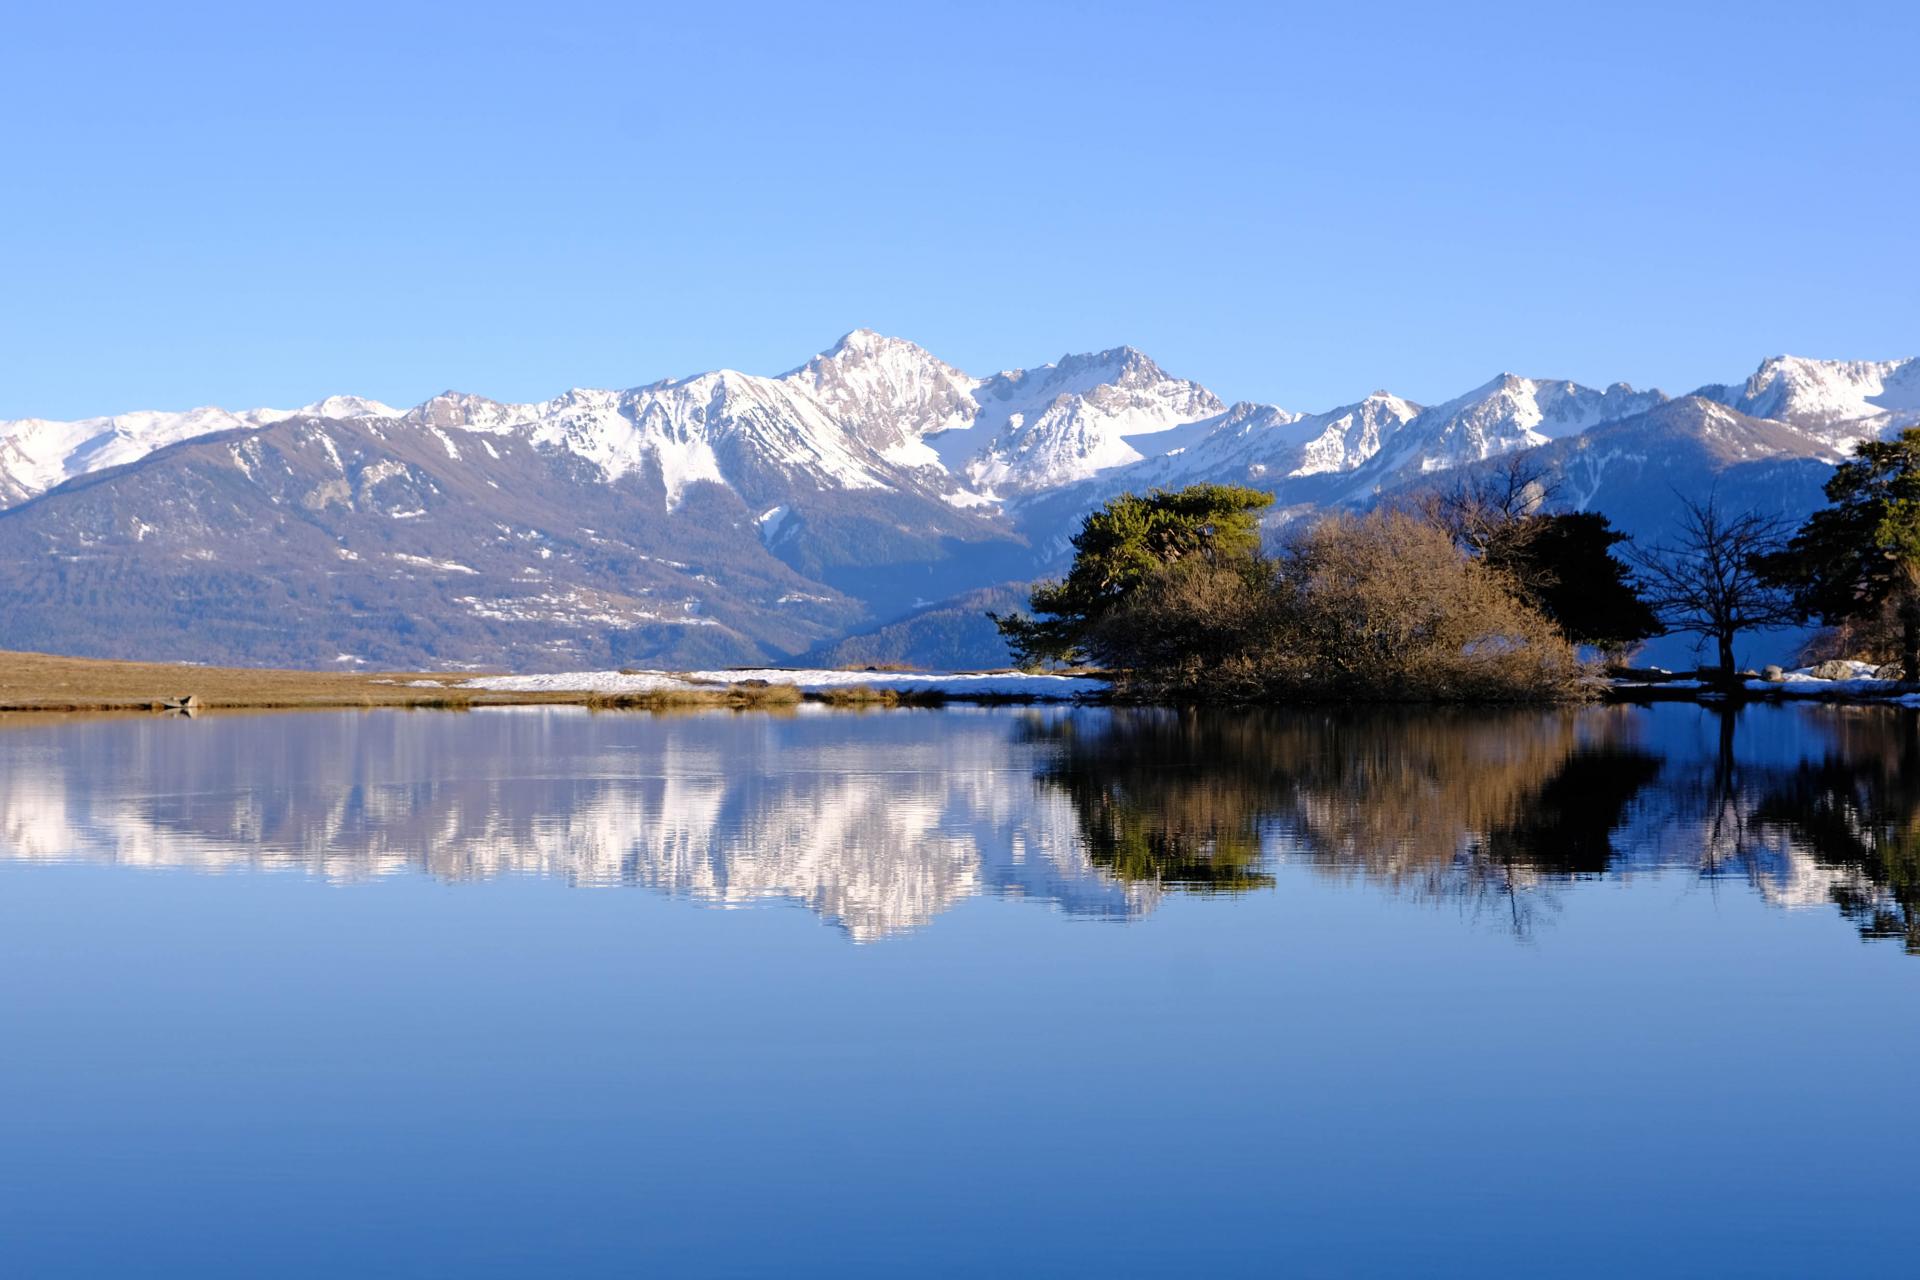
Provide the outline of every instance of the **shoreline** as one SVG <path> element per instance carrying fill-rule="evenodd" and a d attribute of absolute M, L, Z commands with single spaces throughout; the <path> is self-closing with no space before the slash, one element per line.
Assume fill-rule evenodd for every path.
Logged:
<path fill-rule="evenodd" d="M 810 704 L 862 708 L 1054 703 L 1082 700 L 1104 688 L 1105 682 L 1082 677 L 1030 676 L 1015 672 L 952 673 L 756 668 L 684 672 L 646 671 L 568 673 L 520 677 L 503 673 L 331 672 L 157 663 L 0 651 L 0 715 L 123 714 L 217 711 L 408 709 L 462 710 L 498 706 L 582 706 L 594 709 L 754 709 Z"/>
<path fill-rule="evenodd" d="M 0 651 L 0 714 L 10 718 L 70 715 L 374 709 L 455 710 L 519 706 L 577 706 L 597 710 L 779 709 L 803 704 L 854 709 L 959 705 L 1108 704 L 1124 702 L 1104 679 L 1087 676 L 1034 675 L 1010 671 L 953 673 L 797 668 L 746 668 L 694 671 L 632 670 L 545 674 L 386 672 L 349 673 L 141 662 Z M 1913 709 L 1920 706 L 1920 684 L 1859 678 L 1822 680 L 1797 672 L 1784 680 L 1747 679 L 1728 687 L 1683 675 L 1663 680 L 1613 679 L 1597 690 L 1596 705 L 1691 702 L 1707 706 L 1806 702 Z"/>

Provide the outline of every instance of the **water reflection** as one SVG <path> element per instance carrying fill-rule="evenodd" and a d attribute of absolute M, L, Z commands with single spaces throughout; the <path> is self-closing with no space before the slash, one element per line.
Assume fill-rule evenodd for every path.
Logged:
<path fill-rule="evenodd" d="M 405 712 L 57 723 L 0 730 L 0 856 L 221 870 L 297 867 L 343 882 L 411 872 L 455 880 L 533 873 L 584 885 L 634 885 L 727 907 L 777 899 L 801 904 L 862 942 L 919 927 L 976 894 L 1032 898 L 1073 916 L 1130 920 L 1153 910 L 1165 894 L 1272 891 L 1284 866 L 1436 900 L 1497 907 L 1508 926 L 1527 933 L 1560 887 L 1585 878 L 1655 874 L 1742 881 L 1776 905 L 1835 908 L 1868 938 L 1893 938 L 1920 952 L 1920 732 L 1913 712 L 1802 707 L 1727 712 L 1666 706 L 1538 712 L 1199 712 L 1081 709 L 653 717 L 556 709 L 452 715 Z"/>
<path fill-rule="evenodd" d="M 1604 872 L 1617 854 L 1612 841 L 1632 802 L 1661 772 L 1661 759 L 1635 742 L 1628 714 L 1614 712 L 1473 714 L 1440 709 L 1415 715 L 1369 710 L 1336 714 L 1269 711 L 1218 713 L 1118 710 L 1094 723 L 1058 722 L 1033 731 L 1058 749 L 1040 776 L 1073 798 L 1089 859 L 1127 881 L 1229 892 L 1270 885 L 1274 864 L 1297 861 L 1338 877 L 1358 877 L 1425 896 L 1471 901 L 1499 900 L 1518 929 L 1530 926 L 1532 905 L 1514 894 L 1549 879 Z"/>
<path fill-rule="evenodd" d="M 1835 747 L 1817 760 L 1804 760 L 1770 778 L 1753 813 L 1753 828 L 1806 852 L 1816 866 L 1829 874 L 1827 895 L 1866 938 L 1899 939 L 1910 954 L 1920 954 L 1920 720 L 1907 713 L 1844 720 L 1837 727 Z"/>

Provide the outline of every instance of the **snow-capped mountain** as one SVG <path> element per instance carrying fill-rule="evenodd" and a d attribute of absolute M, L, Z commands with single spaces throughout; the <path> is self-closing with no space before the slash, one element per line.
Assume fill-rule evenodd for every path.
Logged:
<path fill-rule="evenodd" d="M 1204 481 L 1270 487 L 1288 479 L 1352 472 L 1377 455 L 1384 444 L 1419 414 L 1420 406 L 1381 390 L 1360 401 L 1322 414 L 1298 415 L 1277 407 L 1243 402 L 1234 405 L 1223 415 L 1200 425 L 1207 429 L 1194 443 L 1113 474 L 1106 483 L 1123 480 L 1128 485 L 1171 487 Z"/>
<path fill-rule="evenodd" d="M 404 413 L 359 397 L 338 396 L 296 411 L 253 410 L 239 415 L 216 409 L 58 423 L 27 420 L 0 424 L 0 504 L 16 503 L 81 474 L 133 460 L 167 444 L 223 430 L 250 429 L 297 416 L 339 419 L 396 418 L 428 428 L 514 433 L 586 460 L 610 481 L 648 465 L 662 474 L 670 510 L 688 485 L 704 481 L 734 488 L 753 501 L 795 481 L 841 490 L 906 488 L 946 494 L 956 507 L 990 504 L 999 494 L 1042 491 L 1160 452 L 1151 441 L 1158 433 L 1220 415 L 1225 406 L 1203 386 L 1167 375 L 1136 349 L 1121 348 L 976 380 L 910 342 L 858 329 L 816 358 L 778 378 L 721 370 L 620 391 L 576 388 L 539 404 L 512 404 L 449 390 Z"/>
<path fill-rule="evenodd" d="M 608 482 L 643 469 L 657 469 L 665 488 L 667 509 L 677 509 L 689 484 L 708 482 L 755 496 L 769 477 L 839 489 L 895 488 L 906 481 L 886 450 L 914 437 L 898 424 L 902 414 L 858 397 L 826 377 L 835 364 L 831 353 L 782 378 L 770 378 L 723 370 L 622 391 L 574 389 L 541 404 L 514 405 L 448 391 L 407 412 L 405 420 L 425 427 L 519 434 L 534 444 L 585 460 Z M 824 385 L 833 399 L 817 393 Z"/>
<path fill-rule="evenodd" d="M 1226 407 L 1213 393 L 1195 383 L 1166 375 L 1151 359 L 1129 346 L 1089 355 L 1070 356 L 1036 369 L 1000 373 L 974 389 L 979 413 L 967 429 L 946 432 L 931 442 L 948 469 L 965 475 L 977 487 L 993 494 L 1053 489 L 1141 459 L 1156 451 L 1149 439 L 1174 428 L 1222 414 Z"/>
<path fill-rule="evenodd" d="M 1622 511 L 1622 523 L 1644 528 L 1676 488 L 1736 479 L 1762 499 L 1776 487 L 1798 511 L 1853 441 L 1920 421 L 1920 363 L 1769 359 L 1743 386 L 1706 388 L 1680 402 L 1657 392 L 1504 375 L 1455 399 L 1425 407 L 1385 391 L 1320 414 L 1222 400 L 1126 346 L 978 379 L 905 340 L 858 329 L 815 358 L 777 377 L 722 370 L 620 390 L 573 389 L 540 403 L 509 403 L 451 390 L 404 411 L 358 397 L 334 396 L 299 411 L 202 409 L 56 422 L 32 419 L 0 424 L 0 589 L 11 601 L 0 644 L 109 655 L 145 636 L 144 656 L 321 663 L 342 651 L 396 666 L 511 662 L 528 668 L 614 661 L 774 661 L 974 590 L 1057 572 L 1080 514 L 1112 493 L 1201 482 L 1249 484 L 1277 495 L 1276 521 L 1332 505 L 1360 505 L 1518 450 L 1536 450 L 1564 476 L 1567 500 Z"/>
<path fill-rule="evenodd" d="M 1622 382 L 1600 391 L 1567 381 L 1543 381 L 1505 373 L 1457 399 L 1427 408 L 1381 443 L 1376 470 L 1422 473 L 1477 462 L 1546 443 L 1648 410 L 1668 398 L 1659 391 L 1638 392 Z"/>
<path fill-rule="evenodd" d="M 1420 406 L 1383 390 L 1374 392 L 1360 402 L 1326 413 L 1297 419 L 1292 425 L 1295 432 L 1308 437 L 1301 446 L 1300 461 L 1288 474 L 1302 476 L 1353 471 L 1377 455 L 1383 447 L 1421 413 Z"/>
<path fill-rule="evenodd" d="M 1637 392 L 1621 383 L 1602 391 L 1563 381 L 1542 381 L 1505 374 L 1463 396 L 1427 408 L 1383 390 L 1325 413 L 1302 416 L 1265 405 L 1238 404 L 1222 416 L 1196 425 L 1197 439 L 1161 456 L 1106 470 L 1044 504 L 1056 522 L 1114 492 L 1206 482 L 1243 484 L 1276 492 L 1283 508 L 1361 502 L 1418 477 L 1544 445 L 1645 411 L 1667 400 L 1660 391 Z"/>
<path fill-rule="evenodd" d="M 1467 465 L 1637 415 L 1667 400 L 1664 394 L 1619 384 L 1603 389 L 1504 374 L 1456 399 L 1425 408 L 1385 391 L 1323 413 L 1303 415 L 1268 404 L 1225 405 L 1204 386 L 1166 374 L 1146 355 L 1128 346 L 976 379 L 908 341 L 862 329 L 787 374 L 769 377 L 724 370 L 621 390 L 574 389 L 539 404 L 512 404 L 449 390 L 403 413 L 363 397 L 335 396 L 298 410 L 147 412 L 62 423 L 36 419 L 0 423 L 0 505 L 12 505 L 78 475 L 129 462 L 166 445 L 223 430 L 251 429 L 299 415 L 340 420 L 396 418 L 422 427 L 520 434 L 534 444 L 574 455 L 610 481 L 641 468 L 657 469 L 671 510 L 692 483 L 731 487 L 749 501 L 776 500 L 794 483 L 838 490 L 907 490 L 940 495 L 954 507 L 989 507 L 1099 480 L 1095 487 L 1212 479 L 1271 485 L 1283 480 L 1355 474 L 1349 497 L 1376 490 L 1398 476 Z M 1920 360 L 1851 363 L 1775 356 L 1741 386 L 1710 386 L 1696 393 L 1753 417 L 1783 421 L 1836 447 L 1920 420 Z"/>
<path fill-rule="evenodd" d="M 936 465 L 939 459 L 922 445 L 927 436 L 971 426 L 979 410 L 973 396 L 980 383 L 911 342 L 862 329 L 851 332 L 832 348 L 785 375 L 780 381 L 803 389 L 854 436 L 893 461 L 909 465 Z"/>
<path fill-rule="evenodd" d="M 335 395 L 299 410 L 254 409 L 236 412 L 209 406 L 179 412 L 143 411 L 71 421 L 28 419 L 0 422 L 0 509 L 16 503 L 80 475 L 131 462 L 168 445 L 221 431 L 252 428 L 300 414 L 342 419 L 396 416 L 397 410 L 373 400 Z"/>
<path fill-rule="evenodd" d="M 1843 454 L 1819 439 L 1782 422 L 1756 418 L 1695 394 L 1551 442 L 1530 455 L 1555 487 L 1555 505 L 1571 509 L 1601 511 L 1628 533 L 1659 534 L 1676 507 L 1676 492 L 1692 496 L 1709 484 L 1720 501 L 1735 510 L 1759 509 L 1795 518 L 1819 503 L 1821 486 Z"/>
<path fill-rule="evenodd" d="M 400 411 L 380 401 L 354 395 L 333 395 L 288 413 L 275 413 L 269 410 L 255 410 L 254 415 L 261 423 L 296 416 L 318 417 L 340 420 L 353 420 L 365 418 L 390 418 L 399 416 Z"/>
<path fill-rule="evenodd" d="M 1695 394 L 1728 405 L 1749 416 L 1786 422 L 1842 447 L 1920 422 L 1920 359 L 1885 361 L 1829 361 L 1783 356 L 1768 358 L 1742 386 L 1704 386 Z"/>
<path fill-rule="evenodd" d="M 399 415 L 404 421 L 421 426 L 504 433 L 519 425 L 535 421 L 539 406 L 498 402 L 481 396 L 448 390 Z"/>

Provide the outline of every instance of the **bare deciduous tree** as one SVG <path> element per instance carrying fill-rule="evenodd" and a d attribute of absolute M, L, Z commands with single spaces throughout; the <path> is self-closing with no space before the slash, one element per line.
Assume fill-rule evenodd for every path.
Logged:
<path fill-rule="evenodd" d="M 1761 575 L 1755 561 L 1784 547 L 1789 527 L 1781 518 L 1755 511 L 1730 516 L 1721 510 L 1713 496 L 1700 503 L 1681 495 L 1682 517 L 1674 540 L 1631 550 L 1629 555 L 1642 576 L 1642 591 L 1647 602 L 1670 630 L 1700 635 L 1716 642 L 1719 675 L 1730 682 L 1735 672 L 1734 640 L 1743 631 L 1795 623 L 1800 616 L 1791 593 Z"/>
<path fill-rule="evenodd" d="M 1498 544 L 1516 548 L 1526 537 L 1535 517 L 1545 511 L 1559 490 L 1559 482 L 1527 452 L 1508 454 L 1488 468 L 1469 470 L 1447 488 L 1433 487 L 1415 493 L 1404 505 L 1411 513 L 1445 530 L 1463 550 L 1482 556 Z"/>
<path fill-rule="evenodd" d="M 1449 488 L 1437 488 L 1415 495 L 1407 506 L 1415 516 L 1445 531 L 1458 548 L 1506 575 L 1525 598 L 1552 619 L 1570 641 L 1618 653 L 1662 630 L 1656 618 L 1636 593 L 1629 568 L 1615 549 L 1630 539 L 1596 511 L 1550 511 L 1560 480 L 1530 451 L 1509 454 L 1487 467 L 1472 468 Z"/>

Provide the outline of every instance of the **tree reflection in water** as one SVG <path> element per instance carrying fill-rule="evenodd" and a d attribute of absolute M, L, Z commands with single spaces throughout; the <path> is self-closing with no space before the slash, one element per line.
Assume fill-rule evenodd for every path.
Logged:
<path fill-rule="evenodd" d="M 1515 932 L 1527 933 L 1554 883 L 1634 870 L 1689 869 L 1710 881 L 1740 875 L 1778 906 L 1834 905 L 1869 938 L 1893 938 L 1920 954 L 1920 714 L 1886 709 L 1588 709 L 1573 711 L 1189 711 L 1125 709 L 1104 717 L 1036 721 L 1025 735 L 1045 748 L 1039 779 L 1072 802 L 1088 860 L 1126 883 L 1221 894 L 1267 887 L 1279 862 L 1298 862 L 1430 898 L 1503 907 Z M 1743 727 L 1764 716 L 1775 740 L 1743 749 Z"/>
<path fill-rule="evenodd" d="M 1101 720 L 1041 722 L 1030 733 L 1052 747 L 1039 776 L 1073 801 L 1088 858 L 1124 880 L 1206 892 L 1234 892 L 1271 885 L 1270 858 L 1299 859 L 1335 874 L 1353 874 L 1435 896 L 1475 900 L 1494 893 L 1513 905 L 1515 927 L 1526 928 L 1529 918 L 1512 891 L 1554 877 L 1605 872 L 1613 856 L 1611 837 L 1631 801 L 1661 773 L 1660 758 L 1626 740 L 1627 717 L 1606 711 L 1484 714 L 1445 710 L 1410 716 L 1375 709 L 1346 713 L 1120 710 Z"/>
<path fill-rule="evenodd" d="M 1265 792 L 1256 755 L 1219 744 L 1220 737 L 1238 741 L 1236 728 L 1207 718 L 1121 711 L 1099 730 L 1074 719 L 1038 721 L 1031 726 L 1030 738 L 1057 746 L 1039 776 L 1070 799 L 1087 860 L 1127 883 L 1228 894 L 1272 885 L 1273 877 L 1261 869 Z"/>
<path fill-rule="evenodd" d="M 1870 939 L 1884 938 L 1901 940 L 1909 954 L 1920 954 L 1920 714 L 1901 711 L 1842 717 L 1835 726 L 1836 748 L 1818 760 L 1805 761 L 1772 777 L 1754 810 L 1753 824 L 1760 833 L 1781 835 L 1803 847 L 1818 866 L 1835 873 L 1828 888 L 1833 902 Z"/>

